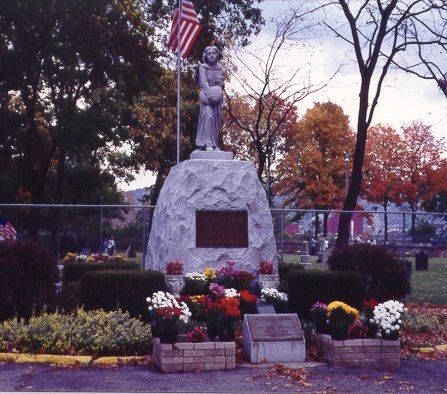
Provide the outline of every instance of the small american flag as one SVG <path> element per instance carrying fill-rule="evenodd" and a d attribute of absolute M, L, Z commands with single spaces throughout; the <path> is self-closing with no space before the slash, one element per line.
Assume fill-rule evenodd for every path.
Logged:
<path fill-rule="evenodd" d="M 8 240 L 11 241 L 15 241 L 16 239 L 16 231 L 12 224 L 9 221 L 5 222 L 0 220 L 0 241 Z"/>
<path fill-rule="evenodd" d="M 171 30 L 168 42 L 168 46 L 174 51 L 177 52 L 179 47 L 178 38 L 178 31 L 180 27 L 180 56 L 184 58 L 188 57 L 201 31 L 202 27 L 193 6 L 192 1 L 180 0 L 182 3 L 182 18 L 179 17 L 180 12 L 179 8 L 176 9 L 172 23 Z"/>

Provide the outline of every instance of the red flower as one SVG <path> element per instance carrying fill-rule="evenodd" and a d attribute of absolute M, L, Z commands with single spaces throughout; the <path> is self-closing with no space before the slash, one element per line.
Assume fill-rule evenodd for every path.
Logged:
<path fill-rule="evenodd" d="M 242 301 L 248 303 L 256 303 L 257 299 L 257 296 L 252 294 L 247 290 L 241 290 L 239 293 L 239 295 Z"/>

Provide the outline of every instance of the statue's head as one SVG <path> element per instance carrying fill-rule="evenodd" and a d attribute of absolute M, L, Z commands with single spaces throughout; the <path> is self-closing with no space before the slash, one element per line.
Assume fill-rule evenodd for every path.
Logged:
<path fill-rule="evenodd" d="M 209 53 L 214 52 L 216 53 L 216 60 L 218 60 L 220 56 L 220 54 L 218 48 L 215 46 L 210 46 L 206 47 L 203 53 L 202 60 L 203 63 L 208 63 L 208 57 Z"/>

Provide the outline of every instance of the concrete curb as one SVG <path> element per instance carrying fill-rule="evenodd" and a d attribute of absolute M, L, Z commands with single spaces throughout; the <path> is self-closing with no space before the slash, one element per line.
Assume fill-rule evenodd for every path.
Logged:
<path fill-rule="evenodd" d="M 9 353 L 0 353 L 0 362 L 29 363 L 45 363 L 64 366 L 81 365 L 98 365 L 109 366 L 124 365 L 134 363 L 142 363 L 148 361 L 149 356 L 139 356 L 117 357 L 116 356 L 110 357 L 102 357 L 95 359 L 91 356 L 75 356 L 61 355 L 31 354 Z"/>
<path fill-rule="evenodd" d="M 440 351 L 447 351 L 447 344 L 442 344 L 444 345 L 438 345 L 433 347 L 429 347 L 411 348 L 412 352 L 413 351 L 421 353 L 430 353 Z"/>

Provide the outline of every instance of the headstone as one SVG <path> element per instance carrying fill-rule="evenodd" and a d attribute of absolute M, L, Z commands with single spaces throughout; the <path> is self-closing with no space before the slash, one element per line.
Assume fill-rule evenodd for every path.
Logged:
<path fill-rule="evenodd" d="M 428 254 L 423 250 L 421 250 L 416 254 L 415 259 L 415 269 L 418 271 L 427 271 L 428 269 Z"/>
<path fill-rule="evenodd" d="M 258 363 L 266 361 L 270 363 L 295 362 L 301 362 L 305 361 L 305 341 L 297 314 L 275 314 L 259 315 L 247 314 L 244 316 L 243 333 L 243 344 L 244 354 L 250 362 Z"/>
<path fill-rule="evenodd" d="M 304 265 L 305 265 L 311 264 L 311 256 L 307 254 L 305 255 L 301 255 L 300 258 L 300 263 Z"/>
<path fill-rule="evenodd" d="M 206 267 L 222 268 L 228 260 L 236 261 L 236 269 L 254 272 L 261 261 L 276 261 L 276 245 L 274 235 L 272 218 L 265 192 L 258 178 L 253 163 L 245 161 L 227 160 L 190 159 L 182 162 L 173 167 L 165 181 L 154 212 L 148 244 L 145 267 L 151 269 L 162 270 L 167 261 L 174 260 L 181 260 L 184 266 L 184 272 L 202 272 Z M 204 154 L 219 155 L 219 151 L 203 151 Z"/>

